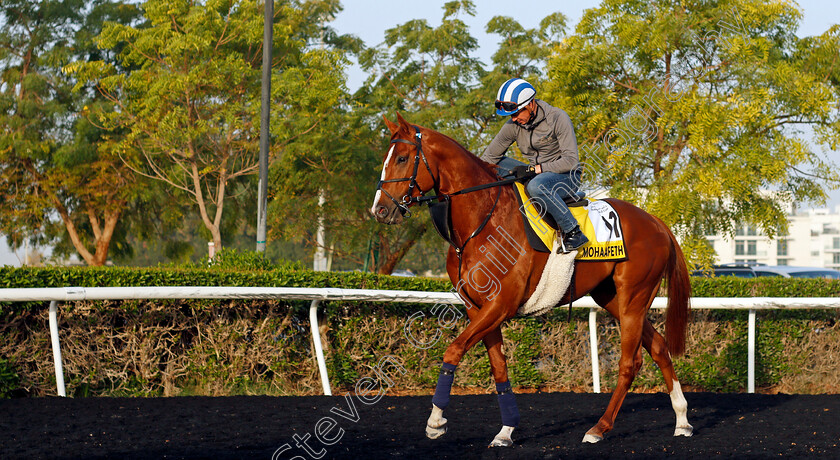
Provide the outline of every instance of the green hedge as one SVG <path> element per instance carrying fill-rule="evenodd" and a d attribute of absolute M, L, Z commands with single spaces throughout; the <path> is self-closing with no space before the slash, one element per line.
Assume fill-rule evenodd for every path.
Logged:
<path fill-rule="evenodd" d="M 5 266 L 0 269 L 0 287 L 8 288 L 59 287 L 173 286 L 243 286 L 266 287 L 328 287 L 354 289 L 376 289 L 430 291 L 450 291 L 453 285 L 448 280 L 419 277 L 396 277 L 356 272 L 317 272 L 294 267 L 283 267 L 271 269 L 238 269 L 210 267 L 162 267 L 158 268 L 88 267 L 30 267 L 18 268 Z M 713 278 L 691 277 L 692 295 L 696 297 L 825 297 L 840 296 L 840 280 L 789 278 L 754 278 L 721 277 Z"/>
<path fill-rule="evenodd" d="M 774 277 L 744 278 L 726 276 L 713 278 L 697 277 L 691 277 L 692 295 L 696 297 L 831 297 L 840 296 L 840 280 L 793 278 Z"/>
<path fill-rule="evenodd" d="M 443 291 L 451 288 L 449 281 L 420 277 L 395 277 L 355 272 L 315 272 L 310 270 L 283 268 L 264 270 L 243 270 L 208 268 L 144 268 L 100 267 L 96 268 L 80 267 L 27 267 L 23 268 L 3 267 L 0 271 L 0 288 L 58 287 L 175 286 L 242 286 L 275 287 L 324 287 L 366 289 L 394 289 Z"/>

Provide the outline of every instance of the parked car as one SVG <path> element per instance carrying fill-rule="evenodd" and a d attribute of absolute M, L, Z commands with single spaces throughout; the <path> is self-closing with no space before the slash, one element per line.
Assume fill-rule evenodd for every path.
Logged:
<path fill-rule="evenodd" d="M 410 270 L 403 270 L 399 269 L 401 270 L 394 270 L 391 274 L 391 276 L 406 277 L 412 277 L 417 276 Z"/>
<path fill-rule="evenodd" d="M 726 276 L 732 276 L 748 278 L 753 278 L 757 276 L 752 266 L 747 265 L 737 264 L 723 264 L 721 265 L 714 265 L 708 270 L 696 270 L 692 271 L 691 276 L 709 277 Z"/>
<path fill-rule="evenodd" d="M 817 267 L 785 266 L 762 266 L 753 267 L 756 276 L 771 276 L 795 278 L 817 278 L 840 279 L 840 271 L 832 269 Z"/>

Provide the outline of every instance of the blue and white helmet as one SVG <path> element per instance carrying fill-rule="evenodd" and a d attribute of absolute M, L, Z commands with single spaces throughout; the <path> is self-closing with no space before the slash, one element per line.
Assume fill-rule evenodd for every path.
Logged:
<path fill-rule="evenodd" d="M 514 114 L 521 110 L 534 99 L 536 92 L 535 88 L 528 82 L 520 78 L 512 78 L 504 83 L 499 89 L 495 103 L 496 113 L 502 116 L 509 116 Z"/>

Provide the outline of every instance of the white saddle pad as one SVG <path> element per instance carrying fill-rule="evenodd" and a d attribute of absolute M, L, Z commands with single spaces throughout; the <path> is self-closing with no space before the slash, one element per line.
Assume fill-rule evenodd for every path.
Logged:
<path fill-rule="evenodd" d="M 569 287 L 574 269 L 574 261 L 578 251 L 562 254 L 557 254 L 555 240 L 555 245 L 547 262 L 534 293 L 519 309 L 517 313 L 521 316 L 539 316 L 557 306 Z"/>

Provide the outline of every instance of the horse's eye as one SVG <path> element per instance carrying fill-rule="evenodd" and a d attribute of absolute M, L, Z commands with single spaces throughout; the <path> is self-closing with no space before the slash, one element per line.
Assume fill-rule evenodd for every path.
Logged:
<path fill-rule="evenodd" d="M 407 156 L 398 156 L 396 160 L 397 164 L 407 163 Z"/>

